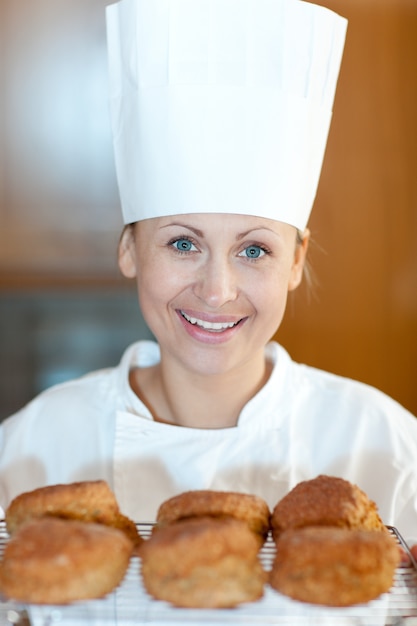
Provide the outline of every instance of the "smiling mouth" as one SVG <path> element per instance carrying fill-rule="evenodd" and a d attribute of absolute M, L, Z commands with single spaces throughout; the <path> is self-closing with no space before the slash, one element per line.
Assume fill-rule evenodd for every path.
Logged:
<path fill-rule="evenodd" d="M 188 315 L 182 311 L 180 311 L 181 315 L 186 321 L 203 329 L 212 332 L 222 332 L 231 328 L 232 328 L 241 322 L 241 319 L 236 322 L 210 322 L 193 317 Z"/>

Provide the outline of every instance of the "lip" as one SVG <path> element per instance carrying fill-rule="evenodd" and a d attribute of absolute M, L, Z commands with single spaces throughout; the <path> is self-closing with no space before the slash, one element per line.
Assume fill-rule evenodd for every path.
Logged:
<path fill-rule="evenodd" d="M 235 334 L 239 332 L 241 328 L 246 321 L 248 317 L 239 317 L 227 315 L 211 315 L 206 313 L 193 311 L 188 309 L 177 309 L 176 312 L 181 324 L 187 333 L 195 340 L 208 344 L 219 344 L 229 341 Z M 189 317 L 214 324 L 228 324 L 232 323 L 236 325 L 229 328 L 215 331 L 206 329 L 196 324 L 190 322 L 183 316 L 183 312 Z"/>
<path fill-rule="evenodd" d="M 177 311 L 182 317 L 182 312 L 189 317 L 198 319 L 204 322 L 215 323 L 223 323 L 228 324 L 232 323 L 235 324 L 245 318 L 229 315 L 218 315 L 210 314 L 206 312 L 197 311 L 190 309 L 178 309 Z"/>

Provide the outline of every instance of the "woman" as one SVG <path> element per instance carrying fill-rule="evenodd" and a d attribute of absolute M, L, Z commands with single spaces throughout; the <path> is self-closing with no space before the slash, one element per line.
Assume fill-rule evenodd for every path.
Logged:
<path fill-rule="evenodd" d="M 151 411 L 154 419 L 181 426 L 200 428 L 227 428 L 236 426 L 243 407 L 265 384 L 271 374 L 271 364 L 265 357 L 265 346 L 283 318 L 288 291 L 295 289 L 301 280 L 308 239 L 307 230 L 298 244 L 296 229 L 288 224 L 263 218 L 224 214 L 214 220 L 212 215 L 202 213 L 144 220 L 129 228 L 123 235 L 120 256 L 120 266 L 125 276 L 136 279 L 142 311 L 160 346 L 162 360 L 153 367 L 132 369 L 130 378 L 131 386 Z M 187 388 L 185 403 L 183 392 Z"/>
<path fill-rule="evenodd" d="M 152 520 L 161 501 L 186 489 L 205 488 L 244 491 L 265 497 L 271 507 L 298 482 L 322 473 L 341 476 L 359 485 L 378 505 L 383 522 L 397 526 L 410 543 L 417 542 L 417 423 L 407 411 L 376 389 L 293 362 L 283 348 L 270 340 L 283 318 L 288 293 L 301 282 L 309 238 L 307 225 L 319 178 L 346 29 L 346 21 L 326 9 L 298 0 L 232 0 L 221 2 L 124 0 L 108 8 L 109 59 L 114 146 L 125 228 L 120 241 L 119 262 L 123 275 L 136 280 L 141 311 L 158 342 L 137 342 L 128 348 L 119 366 L 50 389 L 4 423 L 1 430 L 0 495 L 3 508 L 17 493 L 46 484 L 103 478 L 113 487 L 123 512 L 138 521 Z"/>

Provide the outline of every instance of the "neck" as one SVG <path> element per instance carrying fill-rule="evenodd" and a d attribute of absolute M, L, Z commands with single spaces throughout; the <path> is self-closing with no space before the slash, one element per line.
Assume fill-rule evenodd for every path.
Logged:
<path fill-rule="evenodd" d="M 131 374 L 131 387 L 150 410 L 155 420 L 186 427 L 208 429 L 233 427 L 237 425 L 240 413 L 249 400 L 261 389 L 270 376 L 272 365 L 266 361 L 262 353 L 262 357 L 238 369 L 219 375 L 203 376 L 184 371 L 177 367 L 170 367 L 161 363 L 153 367 L 136 369 Z"/>

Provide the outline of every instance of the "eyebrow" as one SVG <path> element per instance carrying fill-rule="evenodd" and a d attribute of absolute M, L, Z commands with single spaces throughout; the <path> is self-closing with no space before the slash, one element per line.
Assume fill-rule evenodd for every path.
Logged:
<path fill-rule="evenodd" d="M 279 234 L 273 230 L 267 227 L 263 226 L 256 226 L 246 231 L 239 233 L 238 234 L 236 238 L 241 239 L 252 233 L 254 231 L 261 230 L 265 230 L 273 234 L 274 235 L 279 237 Z"/>
<path fill-rule="evenodd" d="M 160 227 L 161 230 L 170 227 L 175 226 L 185 228 L 193 232 L 196 236 L 200 237 L 204 237 L 204 232 L 201 230 L 182 222 L 171 222 L 171 223 L 164 225 Z M 241 232 L 236 235 L 236 241 L 242 239 L 251 233 L 255 231 L 261 230 L 265 230 L 269 232 L 278 237 L 281 237 L 278 233 L 271 229 L 263 225 L 259 225 L 251 228 L 246 231 Z"/>
<path fill-rule="evenodd" d="M 195 235 L 199 237 L 203 237 L 203 231 L 201 231 L 201 230 L 184 223 L 180 222 L 171 222 L 168 224 L 164 225 L 160 227 L 160 230 L 170 227 L 175 226 L 183 228 L 185 228 L 192 231 Z"/>

